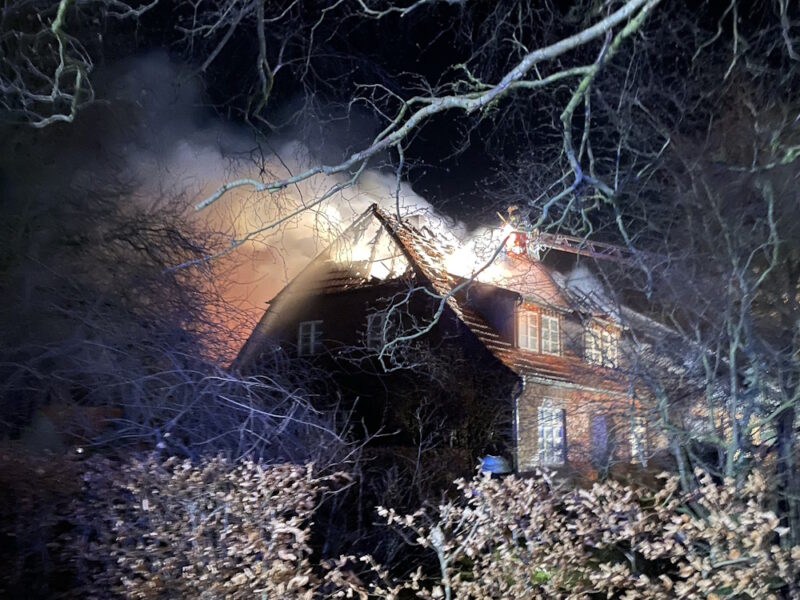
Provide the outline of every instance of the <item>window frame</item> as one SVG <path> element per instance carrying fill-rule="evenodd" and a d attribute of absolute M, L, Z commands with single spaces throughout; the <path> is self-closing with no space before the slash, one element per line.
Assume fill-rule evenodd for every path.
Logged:
<path fill-rule="evenodd" d="M 385 343 L 383 333 L 387 315 L 385 312 L 373 312 L 366 315 L 367 319 L 365 337 L 365 343 L 367 348 L 373 350 L 379 350 Z"/>
<path fill-rule="evenodd" d="M 592 462 L 599 467 L 608 467 L 613 460 L 615 452 L 614 431 L 614 424 L 611 415 L 605 412 L 592 412 L 589 416 L 589 452 Z"/>
<path fill-rule="evenodd" d="M 517 328 L 516 326 L 517 347 L 529 351 L 536 352 L 540 352 L 540 313 L 536 311 L 525 308 L 520 308 L 517 312 Z M 530 345 L 531 337 L 531 321 L 533 321 L 533 328 L 535 331 L 535 336 L 533 336 L 534 344 L 533 346 Z M 521 332 L 523 329 L 523 320 L 526 334 L 524 337 L 527 341 L 527 345 L 523 345 Z"/>
<path fill-rule="evenodd" d="M 539 464 L 555 466 L 564 465 L 567 459 L 566 426 L 566 412 L 564 408 L 546 399 L 539 406 L 537 412 L 537 453 Z"/>
<path fill-rule="evenodd" d="M 586 361 L 592 364 L 609 368 L 615 368 L 618 366 L 620 337 L 617 331 L 611 329 L 598 324 L 592 324 L 584 331 L 584 357 Z"/>
<path fill-rule="evenodd" d="M 542 354 L 557 356 L 561 355 L 561 342 L 560 319 L 558 315 L 554 315 L 542 314 L 540 320 L 540 350 Z M 553 338 L 551 328 L 552 324 L 555 323 L 555 350 L 550 349 L 548 350 L 545 349 L 545 336 L 544 332 L 545 328 L 545 319 L 551 325 L 548 327 L 549 333 L 547 340 L 548 346 L 551 346 L 553 342 Z"/>
<path fill-rule="evenodd" d="M 311 356 L 319 354 L 322 345 L 321 342 L 323 320 L 319 319 L 317 320 L 299 321 L 297 331 L 297 350 L 298 356 Z"/>
<path fill-rule="evenodd" d="M 631 462 L 640 464 L 647 467 L 648 439 L 648 426 L 647 419 L 642 415 L 631 415 L 629 435 Z"/>

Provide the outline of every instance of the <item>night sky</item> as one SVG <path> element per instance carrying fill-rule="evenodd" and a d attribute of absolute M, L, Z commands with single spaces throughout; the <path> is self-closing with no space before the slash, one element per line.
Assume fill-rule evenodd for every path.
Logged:
<path fill-rule="evenodd" d="M 497 82 L 529 49 L 548 45 L 587 26 L 618 7 L 620 3 L 553 4 L 444 2 L 422 3 L 407 15 L 364 16 L 355 3 L 342 3 L 326 13 L 322 3 L 267 3 L 266 58 L 275 72 L 267 100 L 259 109 L 258 38 L 251 11 L 219 49 L 225 28 L 191 36 L 185 32 L 192 23 L 214 24 L 213 2 L 197 17 L 188 4 L 163 2 L 137 19 L 68 19 L 69 32 L 82 42 L 93 63 L 91 78 L 97 100 L 82 107 L 74 121 L 32 130 L 18 112 L 6 109 L 0 175 L 6 213 L 18 216 L 33 197 L 39 198 L 44 216 L 66 190 L 85 188 L 92 179 L 122 183 L 136 193 L 120 194 L 120 205 L 146 206 L 150 197 L 177 195 L 186 209 L 243 169 L 268 180 L 295 159 L 299 147 L 308 152 L 301 162 L 334 164 L 367 145 L 399 107 L 397 98 L 464 93 L 474 81 Z M 662 1 L 637 34 L 626 40 L 592 85 L 590 145 L 599 178 L 618 185 L 617 206 L 629 212 L 632 224 L 666 205 L 663 198 L 645 202 L 666 163 L 662 140 L 692 144 L 705 136 L 710 124 L 729 118 L 737 89 L 751 90 L 756 103 L 784 102 L 797 90 L 794 64 L 782 42 L 779 17 L 762 2 L 739 6 L 735 30 L 729 3 L 703 3 L 696 8 Z M 575 88 L 574 80 L 533 93 L 514 92 L 473 116 L 451 109 L 423 122 L 405 139 L 402 179 L 410 199 L 462 223 L 460 231 L 501 224 L 496 214 L 514 206 L 533 222 L 544 204 L 569 183 L 560 115 Z M 255 315 L 271 295 L 324 244 L 302 223 L 225 258 L 233 261 L 232 297 L 247 297 Z M 622 244 L 613 210 L 583 183 L 548 209 L 548 222 L 583 235 L 589 226 L 595 238 Z M 223 237 L 240 237 L 276 215 L 258 214 L 257 201 L 233 197 L 199 215 L 186 214 L 188 222 L 209 224 Z M 372 158 L 362 187 L 389 195 L 400 157 L 394 149 Z M 604 43 L 601 38 L 542 66 L 542 75 L 594 62 Z M 351 217 L 368 204 L 358 187 L 346 200 L 333 201 L 333 210 Z M 581 107 L 572 120 L 573 135 L 579 140 L 587 115 Z M 322 191 L 313 185 L 298 191 L 304 202 Z M 575 206 L 582 207 L 583 222 L 574 219 Z"/>

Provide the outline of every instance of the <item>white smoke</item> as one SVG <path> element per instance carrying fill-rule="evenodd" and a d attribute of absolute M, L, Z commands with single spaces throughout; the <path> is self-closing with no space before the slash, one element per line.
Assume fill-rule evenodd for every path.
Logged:
<path fill-rule="evenodd" d="M 584 304 L 602 314 L 611 315 L 619 320 L 618 307 L 609 297 L 606 289 L 597 277 L 583 264 L 578 263 L 564 278 L 564 287 Z"/>
<path fill-rule="evenodd" d="M 235 188 L 199 214 L 192 210 L 195 203 L 213 193 L 222 184 L 245 176 L 261 181 L 280 180 L 300 172 L 316 161 L 305 146 L 297 141 L 271 139 L 267 145 L 248 130 L 211 117 L 202 107 L 202 92 L 182 68 L 170 62 L 165 54 L 156 54 L 121 65 L 112 81 L 112 95 L 120 103 L 133 104 L 136 116 L 119 150 L 125 161 L 121 170 L 142 185 L 143 196 L 179 195 L 186 208 L 187 218 L 198 219 L 202 227 L 213 229 L 236 246 L 233 270 L 220 275 L 226 278 L 228 299 L 258 319 L 268 300 L 374 202 L 393 213 L 399 207 L 401 215 L 422 214 L 428 226 L 442 236 L 467 237 L 464 226 L 442 216 L 405 181 L 398 186 L 395 176 L 374 170 L 364 171 L 357 182 L 310 210 L 301 210 L 347 177 L 318 175 L 276 193 L 254 192 L 248 187 Z M 468 275 L 483 263 L 476 253 L 481 235 L 472 234 L 468 245 L 447 266 L 459 274 Z M 284 221 L 285 216 L 297 212 L 298 216 Z"/>

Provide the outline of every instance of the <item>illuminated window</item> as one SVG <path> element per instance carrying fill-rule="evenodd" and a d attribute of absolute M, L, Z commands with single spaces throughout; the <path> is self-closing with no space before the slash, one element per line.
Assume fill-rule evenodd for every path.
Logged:
<path fill-rule="evenodd" d="M 520 310 L 518 316 L 518 347 L 529 350 L 538 351 L 539 346 L 538 323 L 538 313 L 526 310 Z"/>
<path fill-rule="evenodd" d="M 540 464 L 547 465 L 559 465 L 565 463 L 565 413 L 564 409 L 554 407 L 547 400 L 538 408 L 538 447 Z"/>
<path fill-rule="evenodd" d="M 542 315 L 541 334 L 542 339 L 541 344 L 542 352 L 549 354 L 560 354 L 560 344 L 559 321 L 558 317 L 546 315 Z"/>
<path fill-rule="evenodd" d="M 316 320 L 314 321 L 305 321 L 299 323 L 298 332 L 298 355 L 305 356 L 317 354 L 321 350 L 322 320 Z"/>
<path fill-rule="evenodd" d="M 585 356 L 587 361 L 596 364 L 612 368 L 617 366 L 618 354 L 618 333 L 599 326 L 593 325 L 587 329 L 585 336 Z"/>

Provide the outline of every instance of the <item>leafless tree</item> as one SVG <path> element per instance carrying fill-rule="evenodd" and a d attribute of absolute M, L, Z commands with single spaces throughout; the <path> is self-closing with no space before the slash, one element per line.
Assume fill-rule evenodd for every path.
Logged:
<path fill-rule="evenodd" d="M 798 530 L 797 485 L 797 324 L 799 292 L 797 209 L 797 105 L 765 71 L 743 72 L 735 65 L 729 73 L 730 81 L 717 89 L 723 108 L 688 118 L 707 119 L 704 129 L 675 130 L 660 115 L 648 114 L 652 131 L 661 131 L 664 147 L 646 175 L 629 187 L 630 194 L 613 202 L 616 225 L 629 238 L 639 269 L 606 269 L 608 286 L 617 291 L 619 304 L 637 308 L 639 313 L 622 310 L 633 338 L 627 356 L 647 421 L 666 437 L 687 488 L 694 487 L 693 470 L 696 466 L 742 483 L 755 466 L 772 466 L 778 510 L 796 537 Z M 632 132 L 625 143 L 658 145 Z"/>
<path fill-rule="evenodd" d="M 347 412 L 313 399 L 314 370 L 291 366 L 277 351 L 258 376 L 243 376 L 228 369 L 226 359 L 240 344 L 232 338 L 238 311 L 219 292 L 225 280 L 219 267 L 173 270 L 172 265 L 206 253 L 215 242 L 215 234 L 187 224 L 177 199 L 137 198 L 136 192 L 118 181 L 103 184 L 93 179 L 90 186 L 66 190 L 57 199 L 47 193 L 14 196 L 4 210 L 2 283 L 6 298 L 1 321 L 0 367 L 3 383 L 0 389 L 3 436 L 56 445 L 66 442 L 86 452 L 99 447 L 121 452 L 154 450 L 193 457 L 224 452 L 233 457 L 251 456 L 266 461 L 315 462 L 319 468 L 354 461 L 357 456 Z M 39 441 L 29 423 L 40 419 L 63 436 Z"/>
<path fill-rule="evenodd" d="M 0 105 L 5 113 L 4 118 L 42 128 L 58 122 L 72 122 L 81 108 L 94 100 L 95 96 L 91 78 L 94 67 L 110 22 L 135 21 L 158 4 L 158 0 L 143 1 L 110 0 L 11 0 L 4 3 L 0 13 Z"/>

